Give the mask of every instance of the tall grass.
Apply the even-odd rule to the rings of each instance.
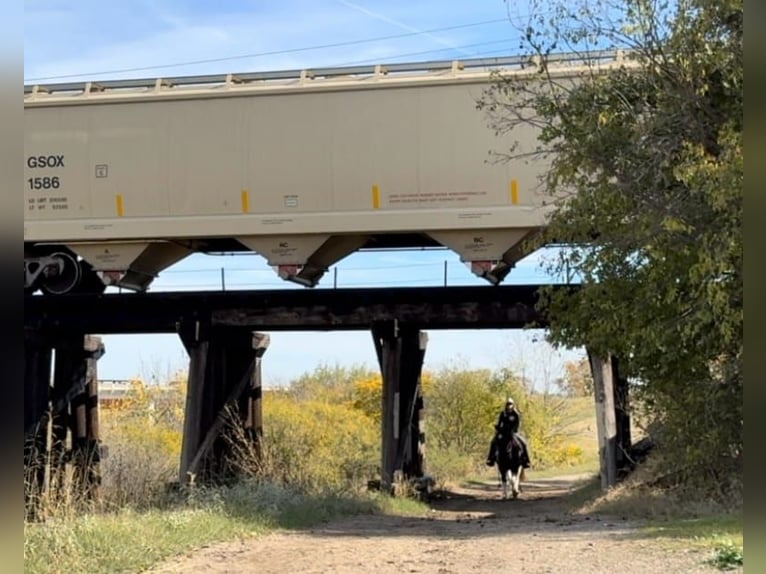
[[[366,491],[367,478],[376,474],[379,458],[379,426],[364,413],[342,405],[302,399],[283,393],[268,394],[262,455],[257,457],[241,426],[229,425],[228,430],[240,481],[221,487],[167,488],[177,478],[181,439],[181,420],[178,407],[183,404],[183,393],[164,393],[137,383],[126,401],[102,412],[102,428],[109,455],[100,464],[103,480],[94,499],[82,498],[70,464],[45,482],[47,487],[39,496],[34,519],[25,521],[24,562],[27,573],[127,572],[140,570],[165,558],[200,545],[241,536],[251,536],[276,528],[299,528],[347,514],[389,512],[422,512],[424,508],[413,501],[396,500]]]
[[[241,537],[256,536],[278,528],[302,528],[349,514],[391,512],[418,513],[424,511],[416,502],[396,500],[370,493],[353,497],[337,495],[307,495],[287,487],[246,481],[233,486],[210,489],[198,488],[189,496],[163,509],[134,510],[129,508],[116,512],[57,517],[45,523],[25,523],[24,560],[26,574],[93,574],[138,571],[169,557],[205,544]]]

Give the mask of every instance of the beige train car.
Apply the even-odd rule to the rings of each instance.
[[[25,290],[56,294],[97,289],[111,284],[142,292],[162,270],[192,253],[250,250],[262,255],[282,278],[314,287],[330,265],[357,250],[380,247],[443,245],[457,252],[476,274],[498,283],[524,253],[520,245],[545,225],[546,209],[537,187],[544,165],[493,161],[490,152],[507,150],[511,140],[521,139],[534,146],[535,134],[529,127],[498,138],[476,104],[490,78],[486,60],[462,63],[444,62],[272,73],[25,86]],[[519,74],[521,59],[491,62]],[[578,67],[562,58],[561,74],[572,74]]]

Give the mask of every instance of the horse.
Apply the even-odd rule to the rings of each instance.
[[[522,446],[515,434],[510,439],[504,442],[499,442],[497,449],[497,465],[501,478],[503,490],[503,499],[508,499],[508,490],[510,482],[512,499],[516,499],[520,492],[520,481],[523,475],[522,460]]]

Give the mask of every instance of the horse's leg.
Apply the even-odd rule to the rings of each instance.
[[[508,498],[508,476],[509,472],[507,469],[501,470],[502,488],[503,492],[502,497],[504,500]]]
[[[518,498],[519,492],[519,484],[521,469],[517,469],[512,475],[512,494],[514,499]]]

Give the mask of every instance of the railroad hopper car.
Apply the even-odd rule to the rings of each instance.
[[[496,134],[476,104],[491,78],[488,69],[449,63],[244,74],[25,86],[25,291],[59,295],[73,292],[102,291],[107,284],[143,292],[160,272],[194,252],[254,251],[264,257],[281,278],[313,287],[332,264],[359,249],[444,246],[458,253],[476,274],[496,284],[525,253],[522,245],[545,225],[547,206],[537,184],[545,164],[497,161],[491,152],[508,150],[513,140],[535,145],[536,134],[531,127],[519,127],[509,134]]]

